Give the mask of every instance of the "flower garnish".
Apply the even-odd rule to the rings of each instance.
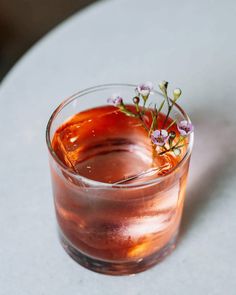
[[[137,105],[139,104],[140,100],[138,96],[135,96],[133,99],[134,104]]]
[[[144,82],[146,83],[142,83],[137,86],[136,90],[137,94],[142,95],[142,97],[148,97],[153,89],[153,84],[150,82]]]
[[[160,88],[162,92],[166,92],[168,87],[168,82],[167,81],[163,81],[159,83],[159,88]]]
[[[194,131],[194,126],[186,120],[182,120],[178,124],[176,120],[168,120],[172,110],[177,100],[178,100],[182,93],[181,89],[177,88],[173,91],[173,97],[171,100],[168,95],[168,82],[164,81],[158,84],[164,98],[159,107],[155,103],[153,108],[146,108],[146,103],[153,89],[153,85],[151,82],[141,83],[135,88],[136,94],[132,99],[135,106],[135,111],[125,104],[121,96],[117,95],[112,95],[107,101],[117,107],[118,107],[121,112],[127,115],[135,118],[140,121],[141,124],[146,131],[151,141],[153,150],[153,158],[156,154],[156,149],[160,156],[168,152],[172,152],[178,157],[181,153],[182,147],[187,144],[186,137]],[[163,120],[160,122],[160,114],[165,104],[167,104],[167,112]],[[178,133],[176,133],[176,128],[172,128],[177,125]],[[151,121],[146,119],[150,119],[151,114]]]
[[[160,146],[164,146],[167,142],[169,138],[169,135],[167,131],[163,129],[159,130],[156,130],[152,132],[151,137],[152,142],[156,145]]]
[[[180,97],[182,93],[181,89],[177,88],[173,91],[174,100],[176,101],[179,97]]]
[[[119,106],[123,104],[123,100],[122,97],[116,94],[114,94],[109,98],[107,100],[108,103],[113,105],[115,106]]]
[[[193,132],[194,128],[193,124],[192,124],[185,120],[181,121],[181,122],[177,124],[177,127],[179,131],[182,136],[187,136],[191,133]]]

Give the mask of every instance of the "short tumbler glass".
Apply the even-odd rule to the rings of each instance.
[[[135,85],[119,84],[108,84],[94,87],[81,91],[62,102],[49,119],[46,132],[46,137],[49,154],[49,158],[56,215],[58,223],[59,234],[61,243],[67,253],[82,266],[94,271],[106,274],[119,275],[136,273],[146,270],[161,260],[175,248],[181,219],[184,202],[187,176],[193,141],[193,134],[189,135],[188,144],[180,161],[168,173],[149,180],[135,182],[114,184],[96,181],[75,173],[63,163],[53,149],[52,140],[56,130],[67,120],[78,113],[94,107],[98,108],[106,104],[106,99],[113,93],[120,93],[122,97],[133,97]],[[171,117],[177,121],[186,120],[190,122],[189,116],[175,103]],[[155,90],[150,100],[162,101],[162,95]]]

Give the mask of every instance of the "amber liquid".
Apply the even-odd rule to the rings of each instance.
[[[171,172],[181,159],[170,153],[160,156],[156,154],[154,159],[151,143],[146,131],[136,118],[129,117],[122,113],[117,108],[110,106],[99,107],[76,114],[56,130],[52,143],[53,148],[60,160],[74,173],[78,174],[78,178],[52,167],[52,174],[56,211],[61,233],[70,244],[80,252],[90,257],[105,261],[116,262],[139,261],[160,251],[177,235],[182,211],[188,166],[188,162],[180,169],[172,173]],[[149,186],[138,186],[142,183],[148,182],[166,174],[170,175]],[[165,117],[161,114],[158,118],[158,123],[161,127]],[[145,119],[147,124],[151,124],[151,117],[148,113]],[[113,184],[114,186],[99,186],[97,182]],[[171,129],[175,131],[178,138],[178,132],[175,125]],[[117,184],[124,187],[116,187]],[[169,118],[167,125],[171,122]]]

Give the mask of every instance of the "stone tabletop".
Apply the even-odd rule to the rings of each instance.
[[[89,295],[144,295],[200,295],[234,295],[236,291],[236,138],[236,41],[235,37],[236,17],[236,2],[211,0],[166,0],[109,0],[100,1],[65,21],[36,44],[14,67],[0,86],[0,236],[0,295],[64,294]],[[156,82],[164,79],[169,81],[173,87],[181,87],[183,91],[182,103],[194,122],[196,131],[185,209],[180,239],[176,250],[160,264],[148,271],[134,276],[114,277],[97,274],[84,269],[67,256],[57,240],[56,228],[45,139],[45,127],[50,114],[62,99],[81,89],[102,83],[121,82],[137,83],[148,80]]]

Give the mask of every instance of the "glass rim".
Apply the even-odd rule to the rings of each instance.
[[[63,108],[81,96],[98,91],[99,90],[103,90],[115,87],[130,87],[135,88],[138,86],[133,84],[119,83],[111,83],[107,84],[103,84],[95,86],[90,87],[77,92],[62,101],[58,106],[52,113],[48,121],[46,128],[46,141],[48,149],[50,154],[54,160],[60,167],[63,171],[69,174],[73,177],[85,183],[94,187],[113,188],[131,188],[144,187],[156,184],[163,180],[168,178],[185,163],[191,154],[194,138],[194,133],[191,133],[189,136],[188,148],[187,148],[183,157],[178,163],[178,164],[171,169],[167,174],[159,176],[151,180],[134,184],[120,184],[100,182],[95,180],[90,179],[77,173],[64,164],[59,158],[55,152],[52,146],[50,136],[50,132],[52,124],[54,120]],[[176,103],[174,103],[174,107],[176,107],[183,116],[188,123],[192,123],[190,119],[186,112]],[[152,92],[161,96],[163,96],[162,93],[154,89]]]

